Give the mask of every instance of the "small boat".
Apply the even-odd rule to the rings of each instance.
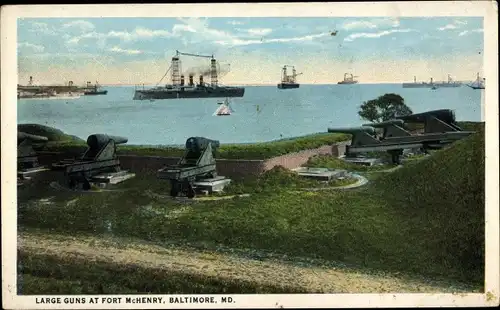
[[[438,89],[438,87],[434,85],[434,86],[431,87],[432,90],[434,90]]]
[[[227,98],[223,101],[225,102],[218,102],[219,107],[218,108],[215,112],[214,115],[219,116],[229,116],[233,112],[229,105],[229,101]]]
[[[470,84],[468,84],[466,85],[473,89],[485,89],[485,78],[481,78],[478,72],[477,75],[476,81]]]
[[[108,91],[106,90],[102,90],[100,85],[99,85],[97,81],[96,80],[96,84],[93,86],[91,86],[91,82],[89,81],[88,81],[84,92],[83,94],[87,96],[88,95],[106,95]]]

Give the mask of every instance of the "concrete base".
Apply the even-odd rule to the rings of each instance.
[[[300,176],[304,177],[317,179],[325,181],[329,181],[333,179],[337,179],[341,178],[345,176],[347,172],[344,170],[333,170],[326,168],[314,168],[300,167],[291,170],[297,172]]]
[[[131,173],[126,170],[112,173],[105,173],[94,176],[91,180],[96,186],[100,187],[104,187],[109,184],[117,184],[129,179],[135,177],[135,173]]]
[[[44,166],[40,166],[35,168],[25,169],[17,172],[18,177],[19,177],[22,179],[26,179],[30,176],[29,175],[44,171],[46,171],[50,170],[50,169]]]
[[[342,157],[340,158],[349,163],[361,165],[366,166],[372,166],[376,165],[383,164],[383,160],[378,158],[355,157],[354,157]]]
[[[209,194],[213,192],[222,192],[225,186],[229,185],[231,181],[232,180],[222,176],[217,176],[219,177],[208,179],[204,179],[197,181],[193,183],[195,190],[202,193]]]

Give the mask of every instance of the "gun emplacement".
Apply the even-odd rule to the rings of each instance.
[[[209,139],[202,137],[191,137],[187,139],[185,144],[186,150],[183,156],[179,161],[177,165],[164,167],[158,171],[158,178],[170,180],[171,186],[170,196],[176,197],[180,192],[191,198],[195,197],[194,182],[201,179],[215,178],[217,176],[215,155],[217,149],[220,145],[219,141]]]
[[[123,177],[126,175],[131,177],[135,175],[129,174],[125,171],[120,174],[121,171],[120,162],[116,154],[116,145],[128,143],[128,139],[124,137],[101,134],[92,134],[87,139],[87,143],[88,147],[84,154],[78,160],[64,160],[51,166],[55,170],[63,169],[68,179],[69,187],[74,188],[81,185],[84,189],[90,189],[91,180],[97,178],[99,174],[111,173],[107,180],[113,177]]]

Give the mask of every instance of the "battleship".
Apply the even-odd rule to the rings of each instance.
[[[417,82],[416,77],[415,75],[414,80],[414,82],[404,83],[402,84],[403,88],[431,88],[435,87],[438,88],[455,87],[459,87],[463,85],[461,82],[453,81],[453,80],[449,74],[448,76],[448,80],[446,81],[438,82],[434,82],[432,77],[431,79],[430,77],[430,82]]]
[[[344,74],[344,78],[343,80],[338,82],[337,84],[356,84],[359,82],[353,78],[357,77],[358,76],[353,76],[353,74],[347,73]]]
[[[221,86],[218,82],[218,63],[213,55],[209,56],[177,52],[172,58],[171,65],[162,79],[171,71],[171,80],[172,84],[168,84],[163,86],[158,86],[149,89],[139,88],[136,87],[133,100],[152,100],[173,99],[196,98],[210,98],[233,97],[244,97],[245,88],[239,87]],[[210,58],[210,68],[199,75],[197,85],[194,80],[194,73],[188,73],[188,83],[185,83],[185,75],[181,73],[181,61],[179,55],[197,57]],[[204,76],[209,74],[210,78],[210,83],[204,82]],[[162,81],[160,80],[157,85]]]
[[[299,88],[300,84],[299,85],[296,81],[296,77],[302,74],[301,72],[297,74],[294,66],[285,65],[282,69],[282,77],[281,82],[276,86],[280,89],[290,89]],[[287,68],[292,68],[292,73],[291,75],[287,74]]]

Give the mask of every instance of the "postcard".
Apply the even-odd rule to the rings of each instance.
[[[498,119],[498,11],[495,1],[447,2],[414,2],[146,4],[2,6],[2,273],[3,307],[9,309],[133,309],[350,307],[499,306]],[[13,154],[17,147],[17,168]]]

